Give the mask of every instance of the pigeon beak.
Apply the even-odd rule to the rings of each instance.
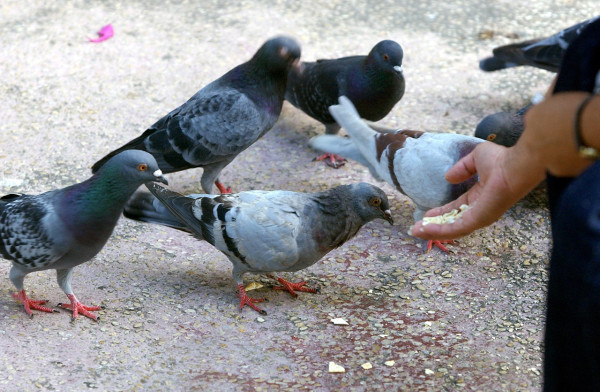
[[[399,66],[394,66],[393,68],[398,74],[402,75],[403,73],[403,68],[400,64]]]
[[[299,74],[302,74],[304,70],[305,67],[301,60],[298,58],[293,61],[291,66],[294,71]]]
[[[159,169],[160,170],[156,170],[153,174],[156,178],[155,182],[156,181],[160,182],[166,185],[168,185],[168,181],[167,180],[163,175],[161,170]]]
[[[384,219],[388,221],[391,224],[389,225],[393,225],[393,220],[391,212],[388,208],[387,210],[385,210],[383,215]]]

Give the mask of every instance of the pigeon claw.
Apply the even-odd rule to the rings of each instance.
[[[336,169],[344,165],[347,160],[344,158],[338,155],[330,153],[326,153],[313,159],[315,161],[323,161],[329,166]]]
[[[238,284],[238,295],[240,299],[240,312],[246,304],[248,306],[262,315],[266,315],[268,313],[254,304],[257,303],[263,302],[266,300],[263,298],[253,298],[248,296],[244,288],[243,284]]]
[[[452,244],[455,242],[452,240],[430,240],[428,241],[427,252],[431,250],[434,245],[446,253],[450,252],[447,247],[446,247],[442,244]]]
[[[71,302],[70,304],[59,303],[58,306],[64,309],[72,310],[72,321],[78,318],[78,315],[81,314],[95,321],[99,321],[99,317],[90,312],[100,310],[104,307],[98,306],[88,306],[84,305],[72,294],[67,294],[67,296]]]
[[[297,295],[296,291],[302,292],[318,293],[318,290],[314,288],[306,287],[306,282],[304,281],[299,282],[295,283],[290,282],[282,278],[279,277],[275,279],[282,285],[280,286],[273,286],[273,290],[284,290],[289,292],[293,297],[297,297],[298,293]]]
[[[221,194],[228,194],[232,193],[232,189],[231,187],[227,188],[219,181],[217,181],[219,180],[215,181],[215,184],[219,190]]]
[[[28,298],[26,294],[24,289],[17,293],[13,293],[12,296],[24,305],[25,311],[31,320],[33,317],[33,313],[31,309],[50,313],[54,313],[53,309],[41,305],[47,304],[47,300],[33,300]]]

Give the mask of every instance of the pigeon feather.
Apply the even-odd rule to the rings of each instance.
[[[31,272],[56,268],[58,283],[65,293],[74,298],[70,283],[72,268],[89,260],[101,250],[109,238],[128,199],[141,184],[152,181],[166,182],[153,157],[148,153],[141,151],[129,151],[117,155],[108,161],[99,171],[86,181],[61,189],[51,191],[37,195],[8,195],[0,198],[0,254],[5,258],[12,261],[13,265],[10,271],[10,279],[20,293],[16,296],[24,303],[27,313],[32,314],[28,307],[32,301],[26,297],[23,286],[25,276]],[[78,301],[72,299],[72,305]]]
[[[268,40],[250,60],[234,68],[193,95],[189,100],[160,119],[140,136],[134,139],[110,153],[93,165],[92,169],[94,173],[111,157],[124,150],[137,149],[147,151],[153,155],[164,173],[170,173],[197,167],[205,168],[200,182],[205,192],[211,192],[213,185],[222,169],[226,166],[240,153],[250,146],[271,129],[279,117],[284,97],[288,71],[299,63],[300,47],[294,40],[288,37],[280,36]]]
[[[507,68],[525,65],[543,69],[553,72],[558,72],[562,59],[569,44],[574,41],[589,24],[600,18],[600,16],[578,23],[555,34],[549,37],[530,40],[498,47],[493,50],[493,56],[484,59],[480,61],[480,69],[489,72]]]
[[[488,115],[482,119],[480,123],[476,126],[475,133],[475,137],[508,147],[513,146],[517,142],[524,130],[524,114],[533,105],[529,104],[515,112],[500,112]]]
[[[264,273],[287,271],[296,271],[309,267],[330,251],[342,245],[353,237],[363,225],[377,218],[384,219],[392,223],[387,197],[381,189],[366,183],[339,186],[321,193],[300,193],[288,191],[247,191],[236,194],[183,196],[166,188],[152,184],[146,184],[150,191],[165,207],[149,201],[147,194],[136,194],[129,202],[125,209],[126,216],[145,221],[148,216],[152,216],[152,222],[170,226],[174,219],[180,220],[198,239],[203,239],[225,254],[233,264],[233,276],[238,286],[242,285],[242,275],[247,272]]]
[[[354,151],[347,157],[362,155],[362,160],[368,162],[368,169],[409,197],[417,206],[414,216],[418,221],[428,209],[445,204],[456,198],[476,182],[476,177],[456,185],[448,183],[444,177],[447,170],[462,157],[469,153],[482,140],[470,136],[406,130],[399,130],[395,132],[379,133],[372,129],[362,120],[350,101],[342,95],[338,105],[334,105],[329,109],[337,122],[347,131],[354,146]],[[311,138],[310,145],[344,156],[350,146],[340,136],[335,140],[327,135]],[[325,147],[323,141],[328,142]]]
[[[329,112],[328,107],[337,103],[339,95],[345,95],[354,103],[361,116],[369,120],[376,121],[384,117],[403,96],[405,89],[405,83],[402,69],[403,51],[399,44],[390,40],[384,40],[375,45],[367,56],[353,56],[329,60],[319,60],[315,62],[304,62],[303,73],[291,70],[288,77],[287,91],[285,97],[289,102],[326,126],[327,133],[334,134],[339,131],[339,127]]]

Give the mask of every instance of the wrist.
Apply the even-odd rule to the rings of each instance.
[[[573,128],[577,151],[580,157],[586,159],[591,159],[593,160],[600,159],[600,151],[586,143],[584,140],[583,131],[583,116],[591,101],[598,96],[594,94],[590,94],[581,101],[575,113],[573,123]]]
[[[545,178],[547,170],[547,158],[544,150],[539,148],[539,144],[530,142],[528,139],[523,141],[508,149],[506,156],[506,164],[508,171],[513,173],[526,172],[527,174],[517,176],[513,179],[518,182],[515,187],[533,188]]]
[[[574,134],[574,122],[578,109],[582,103],[590,94],[589,92],[574,91],[558,93],[548,96],[545,100],[529,109],[525,116],[525,130],[515,147],[521,145],[524,154],[529,154],[531,166],[537,168],[541,165],[553,175],[563,177],[575,177],[591,164],[591,160],[582,158],[578,153],[578,148]],[[591,99],[582,110],[580,118],[581,123],[582,139],[592,147],[600,148],[600,138],[596,131],[600,123],[600,119],[597,112],[600,100]]]

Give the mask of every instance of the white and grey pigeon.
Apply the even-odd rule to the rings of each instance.
[[[447,203],[455,199],[467,190],[478,180],[476,176],[460,184],[454,185],[447,182],[444,177],[447,170],[461,158],[469,153],[483,140],[466,135],[402,130],[381,129],[387,133],[375,131],[362,120],[352,104],[346,97],[342,96],[339,100],[339,104],[330,106],[330,113],[351,137],[345,138],[332,135],[324,135],[313,137],[308,144],[316,150],[332,152],[364,164],[376,178],[384,180],[411,199],[417,205],[413,216],[416,221],[421,220],[427,210]],[[434,245],[447,252],[441,241],[428,241],[428,251]]]
[[[242,276],[245,272],[266,273],[282,285],[274,288],[286,290],[296,297],[295,291],[316,292],[316,290],[305,286],[305,282],[293,283],[272,274],[284,271],[296,271],[309,267],[330,251],[340,246],[353,237],[363,225],[377,218],[383,218],[393,225],[387,197],[381,189],[365,182],[348,185],[341,185],[321,193],[300,193],[288,191],[247,191],[236,194],[218,195],[200,195],[184,196],[156,184],[146,184],[155,197],[145,192],[137,192],[126,206],[124,213],[128,218],[179,228],[193,233],[197,238],[205,240],[226,255],[233,264],[233,277],[237,284],[241,310],[245,304],[260,313],[267,314],[254,303],[264,301],[246,296]]]
[[[93,165],[92,172],[97,171],[108,159],[121,151],[135,149],[147,151],[153,155],[164,173],[170,173],[197,167],[204,168],[200,183],[204,191],[211,194],[214,182],[221,193],[231,192],[218,181],[219,174],[236,156],[249,147],[272,128],[280,114],[285,94],[288,71],[294,67],[300,67],[301,48],[293,38],[278,36],[265,42],[250,60],[234,68],[199,91],[186,102],[159,120],[141,135],[108,154]]]
[[[24,277],[31,272],[52,269],[56,270],[58,283],[69,299],[71,304],[58,304],[64,308],[71,309],[73,320],[80,313],[97,321],[97,316],[90,312],[101,308],[83,305],[75,296],[71,287],[71,278],[74,267],[91,259],[101,250],[109,238],[128,199],[141,184],[153,181],[166,182],[154,158],[147,152],[133,150],[121,153],[110,159],[99,171],[86,181],[61,189],[51,191],[37,195],[23,195],[11,194],[0,198],[0,255],[14,263],[8,275],[18,291],[13,297],[23,303],[26,313],[32,317],[32,309],[47,312],[54,312],[43,304],[47,302],[28,298],[24,289]]]
[[[479,65],[481,70],[488,72],[525,65],[543,69],[553,72],[558,72],[563,57],[570,43],[574,41],[589,24],[600,18],[600,16],[578,23],[559,32],[549,37],[534,39],[493,48],[493,56],[482,59]]]

